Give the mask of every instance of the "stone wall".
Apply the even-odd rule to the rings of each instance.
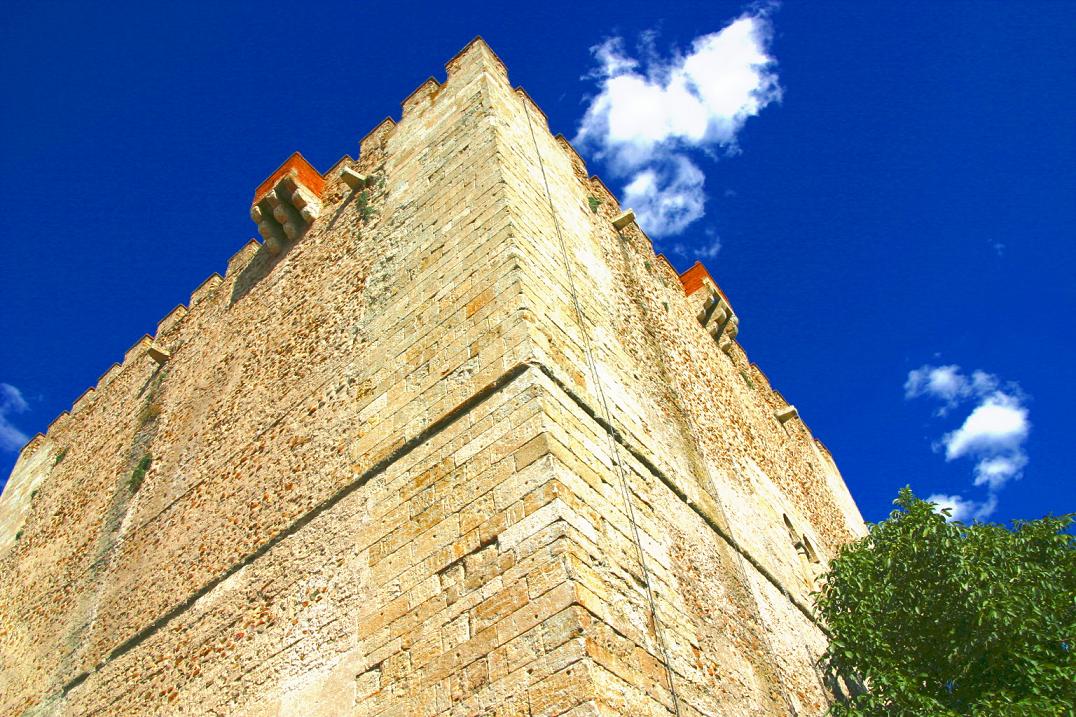
[[[810,615],[808,592],[827,555],[863,530],[861,520],[830,457],[798,419],[777,420],[786,404],[733,340],[722,348],[697,320],[697,301],[636,225],[613,226],[621,208],[522,91],[512,89],[501,61],[478,39],[448,64],[445,84],[430,79],[405,100],[399,123],[387,120],[362,141],[359,160],[343,159],[321,179],[321,213],[305,234],[277,255],[253,241],[124,356],[77,405],[25,448],[0,505],[0,713],[19,715],[457,715],[668,714],[677,696],[681,714],[821,714],[828,698],[813,664],[825,641]],[[369,178],[362,190],[341,180],[348,169]]]

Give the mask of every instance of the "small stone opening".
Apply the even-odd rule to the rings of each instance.
[[[783,520],[799,562],[801,571],[801,578],[809,591],[817,590],[817,578],[821,568],[821,561],[806,535],[798,533],[787,515],[783,515]]]

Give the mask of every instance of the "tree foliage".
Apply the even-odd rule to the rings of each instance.
[[[1014,522],[1012,527],[988,523],[962,524],[937,513],[933,504],[917,498],[905,487],[888,519],[870,527],[868,536],[844,548],[832,563],[822,591],[815,596],[819,612],[833,634],[823,662],[831,678],[838,678],[849,688],[847,699],[833,706],[832,715],[843,717],[1072,715],[1076,698],[1076,540],[1069,532],[1072,515]]]

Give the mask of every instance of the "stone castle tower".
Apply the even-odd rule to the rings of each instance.
[[[251,213],[265,242],[250,242],[162,321],[22,452],[0,503],[0,715],[554,716],[559,715],[819,715],[830,699],[815,665],[826,638],[812,616],[808,594],[828,555],[863,531],[862,520],[829,454],[736,342],[738,319],[727,299],[700,263],[679,276],[565,140],[549,133],[545,117],[478,38],[448,63],[445,83],[430,79],[404,100],[401,120],[387,119],[363,139],[358,160],[346,156],[322,176],[297,153],[256,190]]]

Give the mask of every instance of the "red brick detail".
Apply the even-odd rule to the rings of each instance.
[[[289,174],[294,174],[296,181],[321,198],[326,182],[324,178],[299,152],[295,152],[267,179],[259,185],[256,190],[252,204],[257,204],[276,184],[281,178]]]
[[[684,272],[679,275],[682,285],[684,289],[685,295],[689,296],[704,287],[704,278],[708,278],[725,304],[731,307],[731,303],[720,287],[700,261],[696,261],[694,265]]]

